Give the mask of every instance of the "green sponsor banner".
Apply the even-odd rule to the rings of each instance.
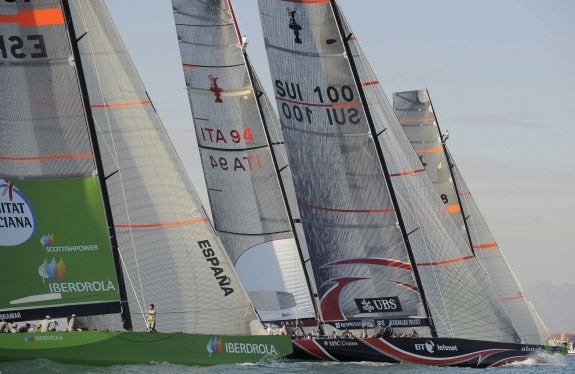
[[[51,306],[119,300],[119,290],[98,177],[51,180],[27,180],[7,181],[0,178],[0,257],[2,261],[0,303],[0,310],[29,308],[35,306]]]

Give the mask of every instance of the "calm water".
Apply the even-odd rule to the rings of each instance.
[[[471,369],[444,367],[433,367],[403,364],[351,363],[311,362],[272,362],[259,364],[227,365],[208,367],[194,367],[164,364],[128,365],[122,365],[106,367],[95,367],[60,364],[44,360],[10,363],[0,363],[0,374],[7,374],[20,373],[24,374],[35,373],[47,374],[58,373],[83,374],[92,373],[96,374],[107,373],[133,374],[148,373],[163,373],[167,374],[192,373],[206,374],[210,373],[237,374],[312,373],[347,374],[363,373],[368,374],[372,373],[429,374],[481,373],[483,369]],[[554,356],[547,355],[495,369],[490,369],[489,374],[510,374],[551,373],[556,374],[575,373],[575,356]]]

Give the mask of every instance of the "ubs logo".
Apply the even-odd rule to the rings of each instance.
[[[415,344],[415,350],[418,351],[426,351],[430,353],[434,353],[435,349],[435,344],[433,341],[429,340],[428,340],[423,344]]]
[[[368,298],[355,299],[356,304],[358,308],[361,313],[371,313],[392,312],[403,311],[398,297],[394,296],[395,297],[390,297]]]

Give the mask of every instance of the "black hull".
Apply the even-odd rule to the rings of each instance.
[[[294,353],[287,358],[293,359],[338,361],[367,361],[393,363],[406,362],[417,364],[436,366],[452,366],[482,368],[499,366],[513,362],[525,360],[533,354],[541,352],[562,353],[560,347],[550,347],[539,345],[530,345],[446,338],[411,338],[400,337],[396,338],[334,339],[325,338],[309,339],[296,339],[292,341],[294,348]]]

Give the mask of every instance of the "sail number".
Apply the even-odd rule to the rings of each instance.
[[[23,59],[27,57],[34,58],[47,58],[47,52],[43,35],[39,34],[34,35],[28,35],[24,38],[17,36],[11,36],[5,37],[4,35],[0,35],[0,56],[3,58],[13,57],[17,59]],[[30,51],[29,55],[23,51],[24,48]]]
[[[358,124],[360,121],[360,112],[358,108],[361,104],[353,102],[355,97],[352,87],[344,84],[340,87],[328,86],[324,89],[318,86],[313,89],[313,94],[317,96],[318,104],[307,103],[303,101],[301,86],[295,83],[286,81],[275,80],[275,87],[276,97],[281,101],[280,110],[284,117],[289,120],[293,120],[297,122],[312,124],[313,109],[309,108],[315,106],[324,107],[330,125]]]
[[[239,143],[243,140],[246,142],[254,142],[254,137],[250,128],[246,128],[242,131],[233,129],[228,132],[221,131],[223,130],[204,127],[200,128],[203,140],[206,142],[217,143],[223,143],[227,144],[229,140],[234,143]]]
[[[214,169],[221,169],[224,171],[251,171],[263,168],[263,164],[261,156],[258,154],[254,155],[249,155],[242,157],[233,157],[229,160],[225,157],[215,157],[211,155],[209,156],[210,166]]]

